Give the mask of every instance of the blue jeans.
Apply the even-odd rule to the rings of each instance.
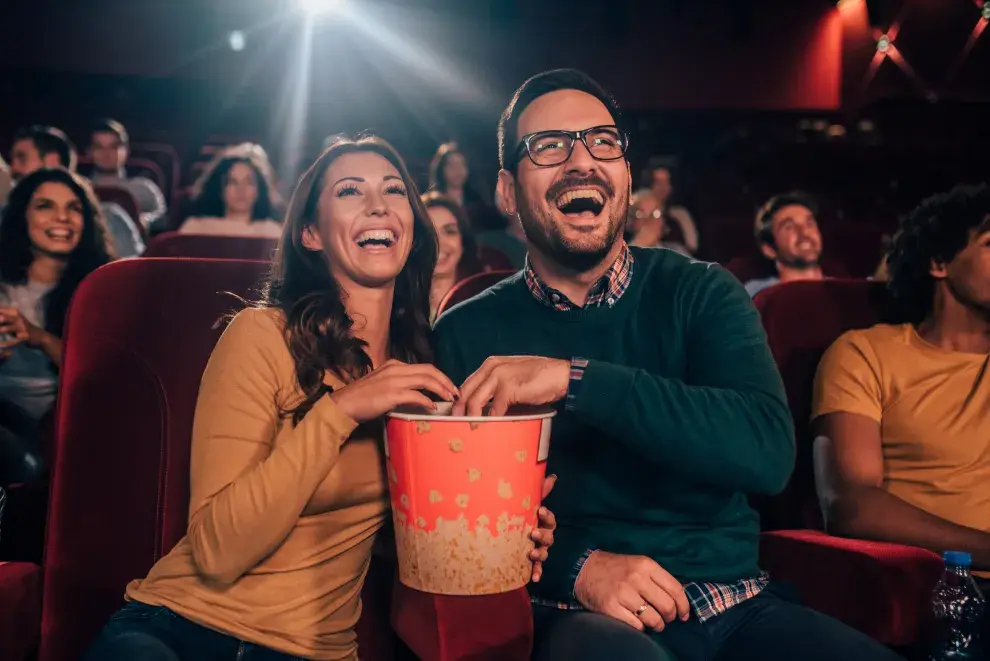
[[[152,606],[132,601],[112,616],[108,623],[83,657],[83,661],[224,661],[300,661],[303,657],[295,657],[234,638],[195,623],[164,607]]]
[[[703,623],[694,618],[684,622],[674,621],[661,632],[642,633],[617,620],[601,614],[579,611],[565,611],[539,606],[533,607],[536,642],[535,661],[668,661],[895,661],[903,661],[902,657],[861,633],[829,617],[796,603],[793,594],[784,585],[773,583],[760,594]]]

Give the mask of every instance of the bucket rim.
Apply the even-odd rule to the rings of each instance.
[[[437,413],[419,412],[397,409],[387,413],[387,418],[408,421],[427,421],[495,423],[500,422],[513,422],[551,419],[557,415],[557,411],[553,409],[532,407],[532,412],[495,417],[487,416],[455,416],[449,415],[453,405],[449,402],[437,402]]]

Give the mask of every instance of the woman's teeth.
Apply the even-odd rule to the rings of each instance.
[[[370,245],[379,245],[387,247],[391,246],[396,240],[395,234],[392,230],[382,229],[374,229],[363,232],[357,236],[356,241],[361,248]]]

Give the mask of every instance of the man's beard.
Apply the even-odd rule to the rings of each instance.
[[[820,255],[813,259],[804,258],[797,256],[786,258],[778,255],[777,263],[786,268],[797,270],[806,270],[816,268],[820,265]]]
[[[622,238],[628,212],[629,200],[628,189],[622,189],[616,193],[610,185],[602,179],[595,177],[581,180],[569,179],[563,180],[550,188],[545,201],[554,208],[555,191],[578,186],[582,184],[598,187],[606,191],[606,205],[600,213],[606,213],[611,209],[604,235],[593,243],[577,242],[566,237],[559,221],[554,216],[552,210],[542,206],[539,200],[530,201],[520,192],[519,218],[526,237],[538,251],[565,268],[575,272],[586,272],[601,264],[608,255],[616,242]]]

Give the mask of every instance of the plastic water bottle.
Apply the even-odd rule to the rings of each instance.
[[[932,605],[937,624],[937,636],[929,657],[929,661],[981,661],[983,657],[980,636],[985,606],[985,599],[970,574],[971,557],[969,553],[954,551],[943,552],[945,567],[941,577],[933,592]]]

